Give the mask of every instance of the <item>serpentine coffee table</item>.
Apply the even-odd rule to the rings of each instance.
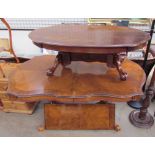
[[[78,104],[80,105],[84,103],[88,104],[95,103],[102,101],[111,102],[126,102],[132,100],[139,100],[143,94],[142,89],[146,79],[145,74],[142,68],[137,64],[129,60],[125,60],[122,65],[126,70],[129,73],[128,80],[124,81],[120,81],[115,68],[108,68],[105,63],[97,62],[87,63],[89,62],[73,62],[69,65],[65,67],[59,65],[53,76],[48,77],[46,74],[47,69],[53,64],[56,57],[54,56],[39,56],[41,57],[36,57],[22,64],[15,70],[11,73],[8,79],[8,89],[7,91],[9,100],[24,101],[28,102],[33,101],[47,100],[55,102],[64,103]],[[130,115],[130,121],[135,125],[139,127],[145,127],[147,128],[153,125],[153,117],[148,113],[147,109],[149,106],[150,100],[146,99],[141,110],[137,112],[133,111]],[[77,107],[77,111],[79,110]],[[142,116],[144,117],[137,117]]]
[[[36,45],[42,48],[59,51],[57,57],[53,66],[47,71],[47,75],[49,76],[53,75],[55,71],[59,64],[61,64],[64,66],[70,65],[72,61],[76,61],[95,62],[95,61],[102,62],[106,62],[108,67],[116,67],[118,71],[121,80],[126,80],[128,74],[122,67],[122,63],[127,55],[127,52],[133,51],[142,47],[146,45],[147,42],[150,38],[149,34],[142,31],[125,27],[111,26],[98,25],[78,24],[63,24],[44,28],[38,29],[31,32],[29,36]]]

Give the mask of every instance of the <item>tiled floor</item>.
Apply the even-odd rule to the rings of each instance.
[[[116,104],[116,123],[120,125],[121,129],[122,130],[118,132],[114,131],[97,130],[73,131],[58,131],[54,130],[52,131],[48,131],[38,132],[37,128],[41,125],[43,124],[43,104],[40,104],[33,115],[18,114],[12,113],[5,113],[1,111],[0,112],[0,136],[18,136],[22,137],[31,136],[29,137],[40,136],[53,137],[60,136],[64,137],[65,136],[77,136],[82,137],[80,136],[102,137],[106,137],[129,136],[140,136],[144,137],[149,136],[155,136],[155,125],[150,129],[143,129],[137,128],[131,125],[128,119],[129,114],[133,109],[129,107],[126,103],[120,103]],[[149,109],[149,111],[153,116],[153,114],[155,110],[155,103],[152,103]]]

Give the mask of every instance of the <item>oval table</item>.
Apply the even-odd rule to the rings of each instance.
[[[109,26],[99,25],[77,24],[60,24],[62,25],[57,25],[49,27],[39,29],[32,31],[29,35],[30,39],[39,47],[48,49],[52,50],[56,50],[59,52],[55,61],[54,65],[46,72],[48,76],[54,75],[53,74],[59,64],[65,66],[69,65],[73,61],[79,61],[92,62],[96,61],[101,62],[106,62],[108,67],[113,67],[117,68],[119,75],[121,80],[126,80],[128,74],[124,70],[121,65],[127,55],[127,52],[133,51],[142,47],[146,45],[147,42],[150,38],[149,34],[139,30],[133,29],[127,27]]]

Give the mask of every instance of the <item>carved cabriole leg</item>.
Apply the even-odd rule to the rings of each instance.
[[[60,64],[58,60],[58,57],[56,57],[56,58],[52,67],[53,68],[48,69],[47,72],[47,76],[53,76],[54,73],[59,64]]]
[[[130,121],[134,126],[142,128],[149,128],[154,124],[154,120],[150,113],[148,113],[148,108],[151,102],[151,100],[154,94],[154,90],[155,76],[155,69],[153,75],[153,76],[151,80],[151,82],[146,92],[146,96],[142,103],[142,107],[140,108],[140,112],[139,110],[135,110],[131,112],[129,117]]]
[[[125,81],[126,80],[128,75],[127,74],[125,71],[124,72],[121,65],[124,60],[126,56],[126,53],[121,53],[123,54],[119,54],[115,55],[114,62],[119,73],[120,77],[121,80]]]

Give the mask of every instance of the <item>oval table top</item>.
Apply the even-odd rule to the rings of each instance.
[[[129,60],[125,60],[122,65],[124,69],[128,72],[128,80],[122,82],[119,78],[117,70],[114,68],[108,68],[105,63],[95,62],[91,63],[83,62],[73,62],[69,65],[65,67],[59,65],[53,76],[49,77],[46,74],[47,69],[51,66],[55,59],[55,56],[40,56],[32,59],[22,64],[15,70],[10,74],[9,78],[8,88],[7,93],[18,98],[19,100],[30,101],[42,100],[44,99],[61,102],[77,102],[98,101],[102,100],[109,101],[126,101],[130,100],[134,97],[143,95],[142,88],[145,81],[145,74],[142,68],[137,64]]]
[[[144,44],[150,39],[150,35],[149,34],[139,30],[126,27],[112,26],[99,25],[77,24],[61,24],[53,26],[44,28],[37,29],[33,31],[29,34],[30,39],[38,46],[46,48],[60,51],[65,52],[78,52],[73,50],[75,48],[92,48],[96,49],[102,48],[100,49],[109,48],[124,48],[128,50],[132,50],[138,48]],[[90,51],[85,50],[81,52],[89,53]],[[98,53],[95,51],[94,49],[94,53]]]

